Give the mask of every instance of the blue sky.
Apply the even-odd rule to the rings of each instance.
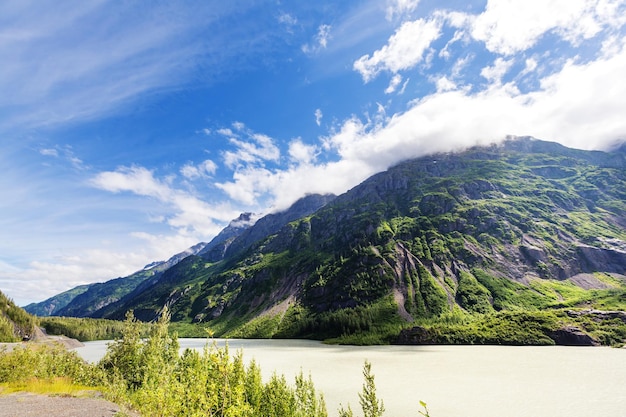
[[[306,193],[343,193],[371,175],[407,158],[500,141],[510,135],[528,135],[582,149],[609,149],[626,138],[626,2],[622,0],[558,0],[438,1],[432,0],[322,1],[164,1],[146,2],[14,0],[0,3],[0,192],[0,289],[21,305],[42,300],[77,285],[128,275],[154,260],[164,260],[198,242],[209,240],[242,211],[265,213],[285,208]]]

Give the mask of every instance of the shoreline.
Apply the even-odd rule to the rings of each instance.
[[[0,352],[3,351],[10,352],[19,347],[25,347],[39,345],[51,345],[58,344],[69,350],[86,346],[81,341],[64,336],[53,336],[47,335],[30,341],[16,342],[0,342]]]

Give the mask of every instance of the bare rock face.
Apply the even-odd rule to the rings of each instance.
[[[425,328],[420,326],[414,326],[414,327],[402,330],[399,335],[396,341],[396,344],[403,345],[426,345],[437,344],[437,340],[433,337],[432,333]]]
[[[565,327],[551,332],[547,335],[558,345],[569,346],[599,346],[600,344],[598,341],[587,334],[577,327],[573,326],[565,326]]]
[[[604,320],[612,320],[617,319],[622,321],[622,322],[626,323],[626,312],[622,311],[612,311],[590,310],[571,310],[566,313],[571,317],[575,317],[586,316],[591,317],[592,320],[596,322],[600,322]]]
[[[607,272],[619,273],[622,274],[626,272],[624,266],[626,263],[626,251],[594,247],[592,246],[582,245],[577,248],[578,254],[585,272],[589,272],[601,270]]]

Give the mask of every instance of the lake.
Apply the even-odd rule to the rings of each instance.
[[[275,371],[286,376],[292,384],[296,374],[302,370],[306,375],[310,373],[317,389],[323,392],[330,416],[336,416],[340,402],[345,406],[349,403],[357,416],[361,415],[358,397],[363,382],[362,369],[365,359],[371,362],[379,397],[383,399],[387,417],[418,417],[419,400],[427,402],[431,417],[590,417],[626,417],[626,349],[586,347],[436,346],[369,346],[365,347],[325,345],[319,342],[302,340],[251,340],[231,339],[227,342],[232,353],[242,348],[245,361],[256,359],[266,379]],[[86,342],[84,347],[75,350],[88,361],[98,361],[104,353],[107,342]],[[203,339],[179,339],[182,348],[202,349],[207,341]],[[222,339],[215,339],[220,347],[226,342]]]

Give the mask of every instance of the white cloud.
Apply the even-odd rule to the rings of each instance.
[[[48,148],[44,149],[40,149],[39,151],[41,155],[48,156],[57,157],[59,156],[58,151],[57,149],[51,148]]]
[[[217,133],[227,137],[235,135],[231,129],[227,128],[222,128],[217,130]]]
[[[354,62],[353,69],[359,72],[366,83],[375,78],[381,71],[386,70],[394,73],[412,68],[424,59],[424,54],[428,49],[433,41],[437,39],[441,36],[441,28],[442,24],[439,19],[426,20],[422,19],[404,23],[389,39],[387,45],[376,51],[371,55],[365,55]]]
[[[537,68],[538,64],[537,60],[533,58],[529,58],[525,60],[525,68],[522,70],[521,75],[522,75],[534,72]]]
[[[298,23],[298,19],[288,13],[282,13],[277,17],[278,22],[286,26],[288,31],[291,31],[293,27],[294,26]]]
[[[320,47],[325,48],[326,48],[331,36],[330,33],[331,29],[331,25],[324,24],[319,26],[318,31],[317,40]]]
[[[436,88],[438,93],[444,92],[456,89],[457,88],[456,84],[445,76],[441,76],[441,77],[435,79]]]
[[[139,270],[149,262],[169,259],[173,255],[199,242],[196,236],[191,235],[185,236],[181,234],[156,236],[145,233],[131,233],[126,239],[127,241],[140,240],[140,244],[134,246],[134,250],[123,250],[119,248],[114,248],[112,244],[106,244],[99,248],[81,249],[71,252],[71,254],[61,253],[54,254],[48,259],[30,262],[27,266],[20,268],[0,261],[1,270],[0,279],[8,288],[3,288],[3,292],[10,288],[9,294],[21,305],[33,301],[33,297],[40,301],[79,285],[105,281],[117,277],[127,276]]]
[[[211,160],[206,160],[197,165],[190,163],[185,164],[180,170],[181,174],[186,178],[190,180],[193,180],[201,178],[208,178],[213,175],[214,175],[217,169],[217,165]]]
[[[395,74],[392,78],[389,85],[385,90],[385,94],[391,94],[395,92],[397,88],[402,82],[402,76],[399,74]]]
[[[600,31],[603,25],[618,26],[623,24],[623,2],[588,0],[490,0],[487,5],[485,11],[473,20],[471,26],[471,35],[476,39],[484,42],[489,51],[504,55],[510,55],[531,48],[546,33],[553,32],[572,44],[577,45],[582,39],[590,39]]]
[[[410,80],[408,77],[404,82],[402,86],[398,92],[397,94],[399,95],[403,95],[406,90],[407,87]]]
[[[154,176],[153,172],[143,167],[134,166],[120,168],[115,171],[102,172],[91,179],[91,186],[114,193],[129,192],[141,196],[153,198],[171,207],[172,213],[167,221],[170,226],[186,233],[190,231],[199,236],[209,236],[218,232],[221,223],[235,217],[236,211],[224,204],[218,205],[209,204],[186,192],[172,187],[167,181],[160,180]]]
[[[267,197],[278,208],[284,208],[306,192],[326,192],[341,193],[369,176],[403,160],[436,152],[446,152],[476,145],[501,141],[509,135],[530,135],[540,139],[556,141],[575,148],[601,149],[613,144],[616,138],[626,138],[626,120],[623,116],[623,110],[626,106],[626,84],[621,81],[626,70],[626,49],[623,42],[620,53],[583,65],[570,61],[558,72],[542,79],[538,90],[523,94],[511,83],[498,83],[500,75],[509,64],[505,61],[494,65],[492,79],[496,80],[483,90],[474,91],[470,88],[457,88],[453,81],[443,77],[436,80],[439,91],[415,101],[407,111],[386,118],[363,121],[355,116],[345,121],[329,136],[322,138],[320,151],[324,152],[324,158],[337,160],[316,165],[295,165],[285,170],[254,169],[238,171],[231,182],[222,183],[220,187],[247,204],[254,204]],[[300,144],[296,142],[289,154],[295,154]]]
[[[258,205],[263,197],[280,186],[280,171],[272,172],[262,167],[256,167],[250,166],[240,168],[233,173],[233,181],[228,182],[216,183],[215,186],[223,191],[232,199],[240,203],[250,207]]]
[[[298,165],[305,164],[311,164],[315,159],[317,151],[317,147],[312,145],[305,144],[300,138],[290,141],[288,151],[291,161]]]
[[[66,162],[76,170],[83,170],[87,168],[82,160],[75,155],[73,150],[71,146],[67,145],[63,146],[57,146],[53,148],[43,148],[39,149],[39,154],[48,157],[58,158]]]
[[[468,55],[458,59],[455,62],[451,70],[451,77],[454,79],[461,77],[464,71],[470,64],[475,58],[472,54],[468,54]]]
[[[318,126],[321,126],[321,121],[323,117],[323,115],[322,110],[318,108],[318,109],[315,110],[315,121]]]
[[[273,139],[268,136],[261,134],[253,134],[248,139],[248,141],[232,138],[228,141],[235,146],[236,150],[223,152],[223,157],[225,165],[231,169],[237,169],[238,167],[250,164],[261,163],[264,161],[278,161],[280,154],[280,150],[274,143]]]
[[[247,128],[243,122],[236,122],[232,125],[237,132],[227,128],[219,129],[218,133],[228,138],[230,144],[234,146],[235,150],[222,151],[222,157],[226,166],[230,169],[236,170],[249,165],[258,164],[262,164],[266,161],[278,162],[280,155],[280,151],[273,139],[266,135],[257,133]]]
[[[510,134],[530,135],[543,139],[556,141],[579,148],[596,149],[608,146],[617,138],[626,138],[626,121],[622,111],[626,106],[626,84],[620,81],[626,71],[626,51],[623,45],[620,53],[610,58],[604,58],[588,64],[577,64],[571,61],[559,72],[541,79],[541,89],[523,95],[511,84],[493,84],[485,90],[474,93],[465,90],[443,92],[431,95],[417,101],[407,112],[395,115],[384,128],[371,130],[353,120],[347,121],[344,130],[327,141],[346,160],[355,159],[376,166],[386,160],[388,165],[402,159],[437,151],[444,151],[480,143],[499,140]]]
[[[162,201],[167,201],[172,191],[167,184],[160,182],[153,176],[153,172],[143,167],[134,166],[129,168],[123,167],[115,171],[102,172],[93,178],[91,183],[98,188],[115,193],[129,191],[139,195],[154,197]]]
[[[466,32],[463,30],[457,30],[454,35],[439,52],[439,57],[443,58],[447,60],[452,56],[450,49],[453,45],[455,43],[466,38]],[[452,24],[453,28],[455,26]],[[450,19],[445,19],[448,20]]]
[[[490,82],[496,84],[500,84],[502,77],[506,74],[513,64],[515,62],[512,60],[506,60],[500,57],[495,60],[493,65],[485,67],[480,72],[481,76],[488,80]]]
[[[302,46],[302,51],[308,54],[315,53],[323,49],[327,48],[328,42],[331,38],[331,32],[332,26],[327,24],[323,24],[318,27],[317,33],[314,39],[314,44],[307,44]]]
[[[414,12],[417,8],[420,0],[389,0],[388,2],[389,4],[386,10],[386,16],[387,20],[392,20],[396,16],[400,16]]]

